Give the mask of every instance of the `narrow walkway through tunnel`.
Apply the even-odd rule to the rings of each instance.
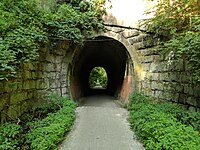
[[[122,88],[125,77],[125,75],[128,71],[127,66],[129,66],[129,63],[130,57],[127,50],[123,44],[115,39],[103,36],[99,36],[92,40],[86,42],[82,48],[76,51],[75,56],[74,54],[73,62],[72,66],[73,66],[70,78],[71,84],[71,93],[73,98],[77,100],[82,97],[90,95],[94,93],[96,94],[99,93],[107,94],[109,95],[118,97]],[[104,68],[107,74],[108,81],[107,82],[107,88],[105,89],[91,89],[89,85],[89,78],[91,71],[94,67],[100,67]]]

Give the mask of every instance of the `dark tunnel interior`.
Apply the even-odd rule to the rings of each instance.
[[[83,96],[87,96],[87,95],[91,94],[92,91],[89,86],[89,76],[92,69],[99,66],[104,68],[106,71],[108,79],[107,89],[103,92],[110,95],[117,96],[119,93],[123,83],[126,67],[126,65],[128,57],[128,53],[126,49],[123,44],[118,41],[114,39],[102,36],[100,36],[90,41],[87,41],[84,45],[75,55],[73,59],[73,63],[72,65],[73,67],[71,75],[71,93],[73,98],[77,99]]]

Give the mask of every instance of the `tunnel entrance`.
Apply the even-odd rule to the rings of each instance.
[[[130,73],[130,63],[131,61],[130,56],[127,50],[123,44],[115,39],[103,36],[99,36],[94,39],[86,41],[84,45],[81,49],[76,50],[73,60],[72,69],[70,79],[70,88],[72,97],[76,100],[77,100],[81,97],[86,96],[91,94],[91,89],[89,84],[89,79],[90,73],[92,69],[99,66],[105,69],[107,76],[108,80],[107,81],[107,86],[105,90],[104,89],[105,94],[108,94],[114,96],[119,96],[124,84],[125,76],[129,75]]]

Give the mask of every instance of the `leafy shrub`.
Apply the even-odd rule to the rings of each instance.
[[[44,105],[43,110],[49,110],[44,112],[49,114],[41,120],[40,116],[39,118],[32,117],[34,116],[29,115],[31,119],[29,119],[29,122],[24,123],[20,125],[12,123],[7,123],[3,124],[0,128],[0,149],[11,149],[15,150],[22,149],[23,146],[27,147],[28,149],[41,150],[56,149],[56,144],[60,142],[64,137],[64,136],[70,129],[73,124],[75,117],[75,109],[77,106],[75,102],[66,97],[61,97],[56,94],[52,94],[46,99],[50,102],[48,104]],[[53,109],[49,109],[52,105]],[[54,112],[49,112],[49,111],[53,111]]]
[[[85,1],[72,1],[66,4],[63,2],[59,5],[57,0],[45,1],[44,4],[40,4],[35,0],[1,0],[0,7],[0,74],[0,80],[8,79],[10,77],[15,75],[19,64],[28,61],[37,60],[40,44],[48,41],[48,39],[59,39],[70,40],[74,44],[78,44],[82,43],[85,38],[90,38],[93,34],[93,33],[103,29],[102,15],[104,6],[102,4],[106,2],[97,0],[89,2]]]
[[[7,123],[0,126],[0,149],[8,150],[6,149],[12,150],[16,150],[20,149],[20,142],[21,144],[20,136],[21,132],[22,134],[22,130],[21,126],[13,123]]]
[[[156,11],[154,17],[144,22],[149,27],[149,31],[159,35],[163,35],[166,37],[164,42],[161,42],[159,46],[159,50],[163,53],[168,55],[169,53],[175,55],[171,59],[176,63],[180,62],[176,60],[182,59],[186,62],[187,68],[191,73],[195,81],[199,83],[200,81],[200,44],[199,46],[200,40],[200,26],[199,7],[199,2],[195,0],[175,0],[177,1],[161,0],[156,7]],[[151,14],[151,9],[150,12]]]
[[[45,114],[47,114],[49,112],[55,112],[63,107],[65,103],[65,101],[70,99],[71,98],[63,97],[62,97],[55,93],[51,94],[45,97],[44,98],[40,103],[36,103],[36,105],[34,106],[36,110],[35,110],[36,112],[39,111]]]
[[[56,144],[60,142],[63,138],[65,134],[65,133],[69,131],[72,125],[75,118],[75,112],[76,104],[70,100],[66,100],[63,105],[63,106],[60,110],[55,113],[49,113],[47,117],[42,120],[37,121],[29,123],[29,126],[31,126],[32,130],[26,135],[27,139],[27,143],[29,143],[31,148],[32,149],[41,150],[52,149],[56,149]]]
[[[198,132],[194,130],[193,126],[183,124],[183,120],[188,120],[183,116],[190,113],[185,110],[174,104],[169,103],[165,102],[165,103],[154,102],[149,98],[141,94],[133,93],[130,99],[130,106],[129,104],[130,115],[129,119],[130,119],[131,126],[139,137],[144,143],[147,149],[189,149],[196,150],[200,148],[200,136]],[[193,122],[190,120],[194,127],[199,122]],[[179,117],[179,120],[177,118],[175,117]],[[182,122],[178,121],[182,120]],[[175,109],[178,108],[178,112],[177,109]]]
[[[176,104],[168,102],[161,102],[163,103],[159,103],[159,108],[157,108],[161,110],[161,111],[165,113],[169,113],[173,115],[177,120],[186,125],[192,126],[192,127],[200,133],[200,112],[197,112],[189,111],[183,108]]]

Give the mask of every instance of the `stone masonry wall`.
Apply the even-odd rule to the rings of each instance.
[[[130,38],[129,41],[133,46],[133,50],[137,52],[135,57],[137,57],[135,64],[135,69],[137,86],[138,90],[143,92],[148,95],[160,100],[170,101],[181,104],[188,108],[192,110],[199,111],[200,109],[200,85],[195,83],[192,78],[190,71],[187,66],[187,62],[183,60],[173,60],[173,53],[171,53],[167,56],[163,57],[157,49],[156,44],[158,40],[147,34],[140,34],[140,35]]]
[[[67,52],[69,49],[69,43],[62,41],[52,41],[40,48],[38,61],[30,63],[26,63],[21,65],[18,73],[16,78],[11,79],[7,81],[0,82],[0,113],[1,123],[7,120],[13,120],[22,115],[33,107],[36,103],[40,101],[42,97],[48,92],[56,92],[62,95],[69,95],[69,89],[67,83],[68,73],[67,75],[68,64],[70,60],[67,57]]]
[[[181,104],[188,108],[188,109],[200,111],[200,85],[195,83],[192,78],[187,66],[187,62],[183,60],[173,61],[172,57],[174,57],[172,53],[165,57],[161,56],[156,46],[160,39],[155,37],[154,35],[146,34],[145,32],[135,28],[119,26],[117,25],[110,25],[106,27],[107,31],[104,35],[111,37],[119,41],[126,47],[129,54],[132,60],[134,67],[133,66],[132,83],[132,88],[131,86],[132,91],[140,91],[147,95],[154,97],[154,98],[166,101],[170,101]]]

